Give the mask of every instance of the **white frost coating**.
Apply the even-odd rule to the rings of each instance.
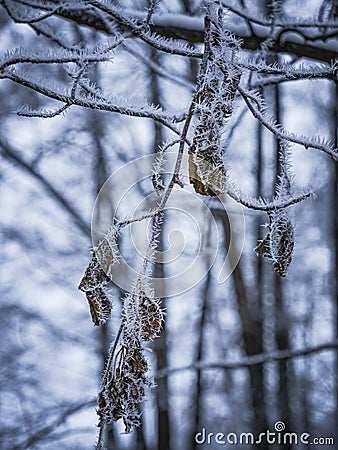
[[[298,44],[303,44],[305,43],[305,39],[304,38],[300,33],[292,31],[288,31],[282,34],[281,35],[280,42],[283,46],[286,42],[290,42]]]
[[[169,14],[154,14],[151,19],[151,23],[155,26],[162,27],[183,29],[191,31],[203,32],[204,26],[204,21],[203,17],[193,17],[182,15],[167,13]],[[301,45],[305,43],[307,39],[305,38],[312,38],[315,31],[305,30],[307,31],[302,30],[303,38],[299,32],[287,31],[281,35],[281,44],[288,42]],[[248,37],[252,35],[245,21],[241,21],[241,23],[228,22],[226,21],[227,28],[237,36]],[[254,35],[265,40],[270,35],[271,31],[271,26],[266,26],[255,23],[251,23]],[[336,51],[338,56],[338,44],[336,39],[332,38],[333,39],[326,39],[324,42],[319,39],[311,43],[315,44],[316,48],[321,48]],[[134,19],[142,20],[146,20],[146,14],[139,11],[125,10],[125,13]],[[284,25],[287,26],[287,21]]]
[[[173,27],[177,27],[182,28],[193,31],[197,31],[202,32],[204,28],[204,17],[189,17],[191,16],[172,14],[168,13],[163,15],[157,14],[152,15],[151,19],[151,23],[156,26]],[[132,10],[125,10],[125,14],[136,19],[142,20],[146,20],[146,14],[138,11]]]
[[[202,33],[204,29],[204,21],[203,17],[192,17],[184,15],[172,14],[168,13],[163,15],[155,14],[151,17],[151,22],[154,26],[178,28]],[[225,21],[230,31],[236,35],[246,37],[252,34],[248,28],[247,23],[243,21],[240,23],[229,22]],[[126,14],[135,19],[141,20],[145,20],[146,16],[144,13],[136,11],[126,10]],[[262,36],[257,33],[258,36],[265,37],[269,34],[269,28],[255,25],[255,28],[258,27],[265,30]]]
[[[258,37],[263,38],[267,38],[271,32],[271,27],[269,27],[257,24],[251,24],[254,31],[254,34]]]
[[[316,48],[320,48],[324,50],[323,51],[331,50],[336,52],[336,58],[338,58],[338,43],[337,39],[333,38],[324,41],[318,39],[314,41],[314,43],[316,46]]]

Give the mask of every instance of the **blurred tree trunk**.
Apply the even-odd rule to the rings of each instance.
[[[202,361],[204,356],[205,336],[205,332],[209,308],[208,301],[211,297],[211,270],[208,270],[201,295],[200,308],[200,315],[196,324],[196,333],[197,337],[196,341],[194,362]],[[196,401],[191,415],[192,417],[192,435],[187,442],[192,443],[192,448],[197,450],[200,444],[195,441],[194,436],[197,430],[200,430],[203,426],[202,419],[203,421],[203,390],[204,392],[203,374],[201,370],[197,370],[196,375],[195,384],[193,390],[192,399]],[[210,254],[206,251],[206,259],[205,261],[206,267],[210,267]],[[210,233],[207,233],[205,245],[208,249],[210,245]]]
[[[198,445],[195,441],[194,436],[199,429],[202,421],[203,413],[203,375],[200,370],[197,370],[195,379],[191,388],[190,400],[192,407],[190,418],[191,423],[186,442],[187,447],[186,450],[193,449],[197,449]],[[200,361],[203,357],[204,334],[207,311],[207,296],[210,288],[211,274],[209,270],[206,277],[200,300],[201,310],[196,329],[196,342],[194,350],[194,361]],[[195,84],[199,69],[199,61],[193,58],[190,58],[189,63],[189,77],[191,82]],[[196,4],[195,6],[188,0],[182,0],[182,9],[184,14],[193,15],[196,11]]]
[[[157,446],[158,450],[170,450],[170,428],[169,413],[168,390],[168,381],[167,377],[163,377],[158,380],[156,392],[157,412]],[[166,324],[164,323],[160,335],[154,343],[154,349],[155,353],[157,370],[165,369],[168,365],[168,355],[167,332]],[[152,70],[150,70],[151,88],[151,101],[156,105],[162,104],[161,103],[159,79],[157,74]],[[164,137],[162,127],[158,122],[154,122],[154,153],[158,152],[159,146],[165,141]],[[157,259],[154,269],[154,274],[155,278],[164,280],[165,274],[162,260]],[[158,237],[158,247],[159,255],[163,250],[163,242],[164,224]],[[157,64],[159,56],[155,49],[151,49],[151,59],[153,63]],[[163,282],[161,292],[157,294],[162,298],[162,302],[165,302],[165,287]]]
[[[158,440],[157,449],[160,450],[170,450],[170,425],[168,391],[168,377],[163,377],[158,380],[156,391],[157,413],[157,423],[158,431],[157,442]],[[167,331],[166,322],[165,322],[161,331],[161,333],[154,343],[154,349],[155,353],[157,370],[168,368],[168,352]],[[159,260],[155,265],[154,272],[155,278],[160,278],[164,279],[165,272],[164,271],[164,264]],[[164,226],[158,237],[158,248],[159,252],[163,252],[163,234]],[[162,303],[165,300],[162,296]]]
[[[233,273],[233,279],[238,307],[243,329],[243,340],[245,352],[249,356],[265,352],[263,343],[264,335],[264,266],[263,258],[257,258],[257,265],[255,285],[251,287],[250,292],[257,293],[249,298],[247,289],[244,278],[241,262],[238,263]],[[255,433],[265,433],[268,427],[266,405],[266,387],[264,377],[264,365],[256,365],[249,368],[251,389],[252,404],[254,415],[253,429]],[[258,198],[262,196],[263,192],[264,169],[263,156],[263,138],[264,134],[262,125],[258,123],[257,127],[256,144],[256,194]],[[230,240],[230,228],[227,216],[222,218],[224,228],[224,232],[228,247]],[[266,0],[260,0],[256,3],[262,10],[263,15],[269,12]],[[256,222],[256,242],[262,238],[262,234],[260,222]],[[241,8],[246,9],[246,0],[240,0]]]
[[[101,140],[105,133],[105,126],[104,128],[102,113],[101,115],[95,111],[90,111],[90,122],[89,126],[92,131],[92,140],[93,138],[95,156],[93,170],[94,171],[93,178],[95,181],[95,198],[96,198],[109,175],[108,171],[106,158],[103,146]],[[105,363],[111,339],[111,336],[109,330],[109,322],[107,322],[98,328],[98,354],[100,355],[101,365],[99,372],[99,375],[103,373],[105,367]],[[114,428],[111,423],[106,429],[106,437],[105,442],[108,450],[114,449],[115,443]],[[95,77],[99,76],[96,70]]]
[[[256,175],[256,194],[257,198],[261,198],[263,195],[263,125],[259,122],[257,123],[256,146],[256,159],[255,157],[256,165],[255,169]],[[263,305],[264,288],[263,281],[263,258],[257,258],[256,283],[257,300],[256,301],[262,311]],[[261,215],[257,214],[256,221],[256,243],[263,239],[261,221]]]
[[[289,321],[288,314],[285,304],[283,284],[283,279],[274,273],[273,276],[273,290],[275,301],[275,328],[277,348],[280,350],[285,350],[290,348],[289,329],[288,325]],[[285,422],[285,429],[290,431],[292,427],[291,424],[291,412],[289,402],[289,369],[287,360],[282,360],[279,362],[278,393],[277,404],[279,411],[279,417],[276,419]],[[275,117],[278,123],[282,123],[282,111],[281,94],[279,85],[273,86]],[[277,193],[278,179],[281,174],[281,150],[280,142],[276,139],[275,154],[276,152],[275,179],[275,194]],[[291,444],[285,444],[282,448],[291,449]]]
[[[334,287],[333,297],[335,304],[336,318],[335,316],[336,338],[338,338],[338,164],[335,164],[333,171],[333,187],[332,207],[333,215],[333,231],[334,253],[334,262],[333,279],[335,280]],[[335,146],[338,147],[338,85],[336,84],[333,97],[332,126],[332,140]],[[338,430],[338,355],[336,355],[336,430]],[[338,14],[338,5],[337,7],[337,16]]]
[[[285,301],[283,293],[283,280],[276,274],[270,271],[266,274],[268,278],[272,277],[268,285],[272,286],[271,294],[273,299],[274,311],[271,311],[274,317],[275,323],[275,338],[278,349],[283,350],[290,348],[288,321],[288,313],[285,307]],[[277,412],[278,416],[276,419],[284,422],[287,431],[290,431],[291,419],[291,411],[289,405],[289,390],[288,385],[289,381],[288,364],[288,360],[283,360],[278,363],[278,370],[277,405]],[[271,108],[274,112],[273,115],[278,123],[282,123],[282,115],[281,92],[278,84],[266,89],[271,100]],[[275,140],[275,170],[274,191],[275,195],[278,182],[278,178],[281,174],[281,148],[279,140]],[[264,15],[274,17],[274,8],[278,9],[283,7],[283,0],[278,6],[277,2],[271,2],[266,0],[262,0],[261,5]],[[278,63],[278,55],[270,55],[267,60],[270,64]],[[286,450],[291,448],[290,444],[283,445]]]
[[[238,310],[241,319],[244,350],[247,356],[263,353],[263,332],[261,311],[255,307],[257,306],[249,302],[248,292],[245,284],[241,261],[239,261],[232,273],[232,276]],[[267,430],[267,419],[265,407],[265,390],[263,365],[259,364],[249,367],[252,404],[254,415],[254,421],[252,425],[253,431],[258,434]],[[219,212],[224,231],[225,241],[225,251],[228,251],[231,233],[229,220],[225,211]],[[230,261],[235,258],[235,255],[230,255]]]
[[[141,423],[141,426],[136,429],[135,432],[136,434],[135,445],[133,448],[136,450],[146,450],[147,447],[146,444],[145,440],[143,423]]]

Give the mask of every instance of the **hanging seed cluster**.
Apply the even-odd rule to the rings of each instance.
[[[285,277],[289,266],[292,260],[292,256],[294,247],[294,235],[293,226],[285,211],[278,210],[280,211],[275,211],[269,214],[268,234],[263,241],[261,241],[255,249],[256,253],[272,261],[274,269],[279,276]]]
[[[160,331],[163,320],[163,313],[160,307],[158,300],[151,295],[147,294],[141,289],[138,294],[128,296],[124,301],[123,310],[124,330],[119,349],[115,354],[110,379],[105,381],[99,396],[99,405],[98,414],[100,418],[100,423],[110,423],[122,419],[124,423],[126,432],[130,432],[132,428],[140,425],[140,404],[145,398],[147,388],[152,387],[152,382],[147,378],[148,364],[143,353],[142,343],[153,339]]]
[[[114,373],[110,380],[102,389],[99,395],[99,408],[97,412],[100,419],[99,426],[103,423],[110,423],[122,419],[125,427],[125,432],[130,432],[132,428],[140,425],[140,413],[139,406],[145,396],[146,389],[152,386],[151,381],[147,378],[148,364],[144,357],[141,344],[133,339],[133,346],[129,346],[128,331],[124,332],[124,342],[116,356]]]

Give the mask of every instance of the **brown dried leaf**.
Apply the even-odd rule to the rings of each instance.
[[[114,261],[113,253],[109,243],[106,238],[103,238],[99,243],[95,249],[95,256],[96,256],[102,270],[106,275],[108,274],[111,266]],[[109,282],[109,278],[108,276],[108,280]]]
[[[289,266],[292,260],[292,257],[294,245],[294,236],[292,223],[285,213],[278,216],[270,214],[269,232],[264,240],[260,241],[255,249],[254,249],[258,255],[265,257],[273,262],[273,267],[277,274],[282,277],[285,277]]]
[[[193,146],[189,153],[189,182],[193,185],[196,192],[202,195],[209,196],[217,196],[224,193],[225,189],[226,173],[223,161],[216,153],[217,149],[210,149],[206,151],[195,152]]]
[[[89,304],[90,312],[94,325],[98,326],[106,322],[110,315],[111,311],[111,304],[107,296],[102,288],[97,288],[91,291],[86,291],[86,296]]]
[[[287,270],[292,260],[293,249],[294,247],[293,230],[292,225],[290,221],[288,221],[280,232],[279,237],[278,254],[274,261],[273,266],[277,274],[282,277],[286,277]]]
[[[80,283],[78,289],[84,292],[91,291],[96,288],[100,286],[105,284],[110,281],[110,279],[103,270],[97,258],[95,253],[92,254],[92,259],[90,263],[85,272],[85,274]]]
[[[145,341],[149,341],[158,335],[161,329],[164,317],[161,309],[159,304],[155,300],[150,298],[142,291],[139,298],[140,302],[140,311],[142,326],[142,339]]]
[[[270,234],[268,234],[263,241],[259,241],[258,246],[254,248],[254,251],[259,255],[267,258],[270,259],[272,258],[270,250]]]

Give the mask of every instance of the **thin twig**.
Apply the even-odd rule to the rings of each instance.
[[[235,189],[229,181],[226,188],[226,193],[234,200],[247,208],[252,210],[269,212],[270,211],[275,211],[287,208],[291,206],[301,202],[306,199],[314,196],[313,192],[308,192],[302,193],[297,196],[289,198],[282,199],[278,198],[270,202],[266,202],[263,200],[250,201],[243,198],[236,188]]]
[[[239,361],[219,362],[209,362],[199,361],[188,366],[173,368],[169,368],[158,371],[154,378],[157,380],[182,371],[201,370],[217,369],[232,370],[247,368],[256,365],[265,364],[265,363],[304,357],[327,350],[336,350],[338,347],[338,339],[331,342],[303,349],[295,350],[288,349],[284,350],[279,350],[269,353],[263,353],[245,357]]]
[[[249,22],[254,23],[258,25],[269,27],[275,26],[282,27],[288,27],[311,28],[315,28],[319,27],[324,28],[338,28],[338,21],[306,21],[301,22],[299,21],[291,21],[287,22],[271,20],[272,19],[264,18],[260,19],[251,15],[246,12],[243,12],[243,9],[239,9],[225,1],[223,1],[223,6],[230,11]]]
[[[17,165],[22,168],[40,182],[45,188],[52,196],[70,215],[75,221],[75,223],[78,227],[86,236],[90,236],[90,228],[79,214],[73,207],[68,200],[64,197],[62,193],[55,189],[48,180],[41,175],[37,170],[23,159],[15,149],[10,148],[8,144],[4,141],[0,141],[1,154],[5,157]]]
[[[284,131],[283,129],[279,129],[278,126],[274,125],[267,120],[264,114],[261,110],[254,107],[254,102],[258,104],[256,99],[252,96],[252,94],[239,86],[238,89],[249,109],[252,113],[255,118],[261,122],[263,126],[264,126],[275,135],[277,139],[283,140],[298,144],[306,148],[313,148],[321,151],[331,156],[334,161],[338,161],[338,154],[336,149],[332,149],[327,145],[300,138],[293,133]]]
[[[144,31],[143,27],[136,25],[135,22],[123,16],[119,13],[118,9],[111,6],[109,7],[105,4],[99,2],[95,0],[93,0],[86,2],[90,5],[102,11],[113,18],[117,21],[122,25],[130,29],[134,34],[140,38],[145,42],[158,50],[168,53],[176,55],[191,57],[202,58],[203,54],[199,51],[192,48],[184,47],[180,48],[171,46],[165,43],[164,39],[159,40],[155,35],[149,33]]]

